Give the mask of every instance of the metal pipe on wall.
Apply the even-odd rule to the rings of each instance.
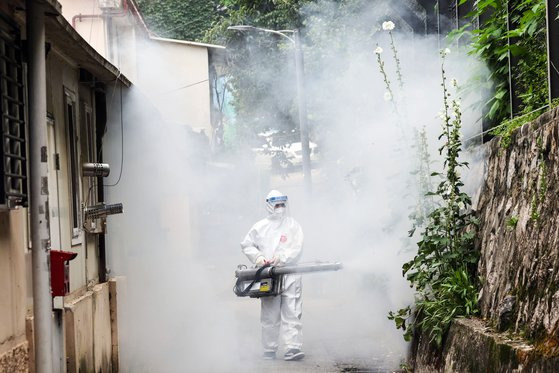
[[[36,0],[26,0],[26,9],[27,44],[28,48],[29,113],[30,193],[33,297],[34,327],[35,370],[38,373],[49,373],[53,371],[52,316],[52,298],[50,292],[49,245],[48,205],[47,140],[46,75],[45,38],[45,10],[42,3]]]

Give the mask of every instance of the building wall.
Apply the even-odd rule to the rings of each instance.
[[[70,294],[63,299],[55,298],[53,316],[53,351],[55,359],[55,371],[83,371],[110,372],[118,362],[117,349],[114,341],[111,315],[116,315],[115,301],[111,301],[108,283],[99,284],[99,236],[83,229],[82,205],[88,206],[96,203],[97,189],[91,178],[81,177],[81,163],[97,160],[88,149],[95,149],[96,110],[95,89],[103,89],[102,85],[80,80],[80,65],[76,61],[87,61],[90,67],[101,74],[111,74],[112,69],[90,52],[87,46],[80,48],[79,43],[84,43],[67,34],[64,24],[56,26],[57,18],[47,17],[47,110],[47,137],[49,192],[49,223],[51,239],[51,249],[77,252],[77,256],[70,264]],[[0,372],[34,371],[33,347],[33,298],[28,208],[0,211]],[[67,92],[74,101],[77,156],[74,175],[79,175],[77,193],[80,197],[75,216],[79,218],[74,227],[72,200],[69,124],[65,97]],[[21,30],[25,29],[22,17],[16,17],[14,10],[22,5],[12,1],[7,4],[0,2],[0,12],[14,23],[18,23]],[[95,24],[91,24],[92,37],[99,35]],[[69,39],[77,41],[75,46],[62,41]],[[98,3],[94,1],[83,1],[91,6]],[[77,4],[69,1],[67,5],[71,7]]]
[[[136,23],[132,14],[128,8],[128,4],[124,0],[111,2],[122,6],[115,8],[106,14],[99,6],[100,0],[61,0],[63,16],[74,26],[76,31],[99,53],[105,58],[120,69],[130,80],[135,81],[137,68],[135,55],[136,47],[136,38],[141,37],[137,32]]]
[[[74,19],[75,29],[101,54],[116,66],[148,95],[153,104],[157,107],[166,121],[189,126],[197,132],[204,131],[210,138],[212,134],[210,111],[210,90],[208,49],[209,45],[167,39],[149,38],[140,20],[132,14],[128,8],[124,6],[115,10],[115,15],[104,19],[98,18],[75,18],[79,14],[102,15],[98,0],[61,0],[64,17],[70,22]]]
[[[70,262],[70,279],[71,291],[84,287],[87,283],[85,255],[84,235],[81,231],[76,238],[72,238],[73,230],[71,219],[71,204],[72,200],[70,182],[68,130],[66,122],[65,103],[65,91],[73,95],[75,102],[79,104],[78,87],[78,73],[64,58],[56,48],[47,57],[47,79],[48,83],[47,90],[48,94],[47,111],[53,118],[56,141],[56,148],[50,151],[52,157],[58,154],[60,170],[56,171],[56,175],[49,175],[49,182],[56,178],[58,183],[58,206],[51,205],[51,217],[58,215],[60,228],[59,232],[51,231],[51,236],[59,236],[60,247],[51,247],[55,250],[71,251],[78,253],[77,257]],[[80,122],[79,110],[76,110],[76,120]],[[58,207],[59,212],[55,211]]]
[[[28,209],[20,207],[14,210],[0,210],[0,372],[23,372],[27,370],[29,355],[29,346],[26,334],[26,327],[25,318],[30,301],[29,295],[31,286],[30,267],[30,252],[28,248]],[[10,20],[16,18],[12,7],[7,2],[1,1],[0,6],[0,13]]]
[[[101,18],[102,12],[99,6],[99,0],[61,0],[63,15],[69,23],[74,25],[77,32],[92,46],[102,55],[108,60],[108,51],[106,47],[105,37],[105,21]],[[88,17],[80,18],[73,18],[79,15],[85,15]],[[97,18],[92,18],[91,16],[95,16]]]
[[[64,315],[67,361],[67,372],[112,372],[112,357],[111,322],[109,288],[109,283],[105,283],[96,285],[79,297],[65,303]]]
[[[159,39],[153,39],[149,47],[140,50],[139,84],[146,92],[150,92],[150,98],[159,110],[166,121],[189,126],[196,132],[204,130],[207,135],[211,136],[210,101],[210,90],[208,60],[208,47],[195,45],[178,41],[163,41]]]
[[[25,324],[25,317],[27,310],[27,301],[26,297],[27,287],[27,281],[26,274],[28,270],[26,260],[29,254],[27,248],[27,209],[20,208],[12,211],[0,211],[0,337],[0,372],[7,372],[24,371],[27,367],[27,344]]]

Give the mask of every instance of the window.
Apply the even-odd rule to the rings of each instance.
[[[68,175],[70,187],[71,207],[72,237],[75,238],[79,237],[81,217],[81,204],[80,191],[79,156],[78,127],[76,123],[76,104],[75,97],[70,91],[66,90],[64,102],[65,110],[65,119],[67,130],[67,136],[68,145],[67,149],[68,153]]]
[[[27,166],[25,126],[25,97],[24,72],[22,60],[21,42],[16,28],[8,24],[0,18],[0,104],[1,120],[0,133],[1,137],[0,156],[0,207],[12,208],[18,205],[27,205]]]
[[[97,163],[95,143],[95,130],[93,121],[92,108],[86,103],[82,102],[82,116],[81,116],[83,123],[81,129],[82,133],[81,140],[81,150],[85,149],[85,153],[81,160],[84,162],[93,163]],[[85,191],[84,198],[86,207],[96,203],[96,199],[95,178],[85,178],[83,183],[87,183]]]
[[[87,162],[96,163],[97,161],[95,153],[96,153],[95,144],[95,135],[92,117],[92,110],[88,105],[84,105],[84,109],[85,127],[87,135],[87,155],[88,153]]]

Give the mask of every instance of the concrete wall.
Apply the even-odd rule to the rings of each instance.
[[[27,356],[28,352],[25,324],[25,317],[27,310],[27,276],[28,268],[26,259],[28,255],[27,242],[27,209],[21,208],[10,211],[0,211],[0,337],[0,372],[10,372],[25,371],[27,367]]]
[[[77,32],[99,53],[105,58],[120,69],[126,77],[134,81],[136,80],[136,39],[146,33],[127,7],[122,6],[111,10],[112,16],[107,16],[99,6],[100,0],[60,0],[62,7],[62,13],[68,22],[74,25]],[[125,1],[121,0],[114,3],[125,5]]]
[[[109,283],[97,284],[82,295],[66,302],[64,308],[67,366],[68,372],[112,372],[111,312],[109,292]]]
[[[74,23],[76,31],[103,56],[108,59],[108,52],[105,41],[105,25],[104,20],[100,17],[102,13],[101,9],[99,7],[99,0],[58,0],[62,6],[62,11],[63,15],[70,24]],[[73,21],[74,16],[77,16],[81,14],[89,16],[80,19],[76,17]],[[92,16],[100,16],[98,17],[90,17]]]
[[[207,47],[186,42],[161,39],[153,39],[146,49],[137,51],[140,55],[139,80],[141,88],[150,93],[150,98],[166,121],[187,125],[197,132],[204,130],[207,135],[211,137],[212,131],[210,113],[210,92],[208,51]]]

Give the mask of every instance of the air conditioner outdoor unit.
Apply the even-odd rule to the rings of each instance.
[[[99,6],[102,10],[106,10],[117,9],[121,7],[121,0],[99,0]]]

